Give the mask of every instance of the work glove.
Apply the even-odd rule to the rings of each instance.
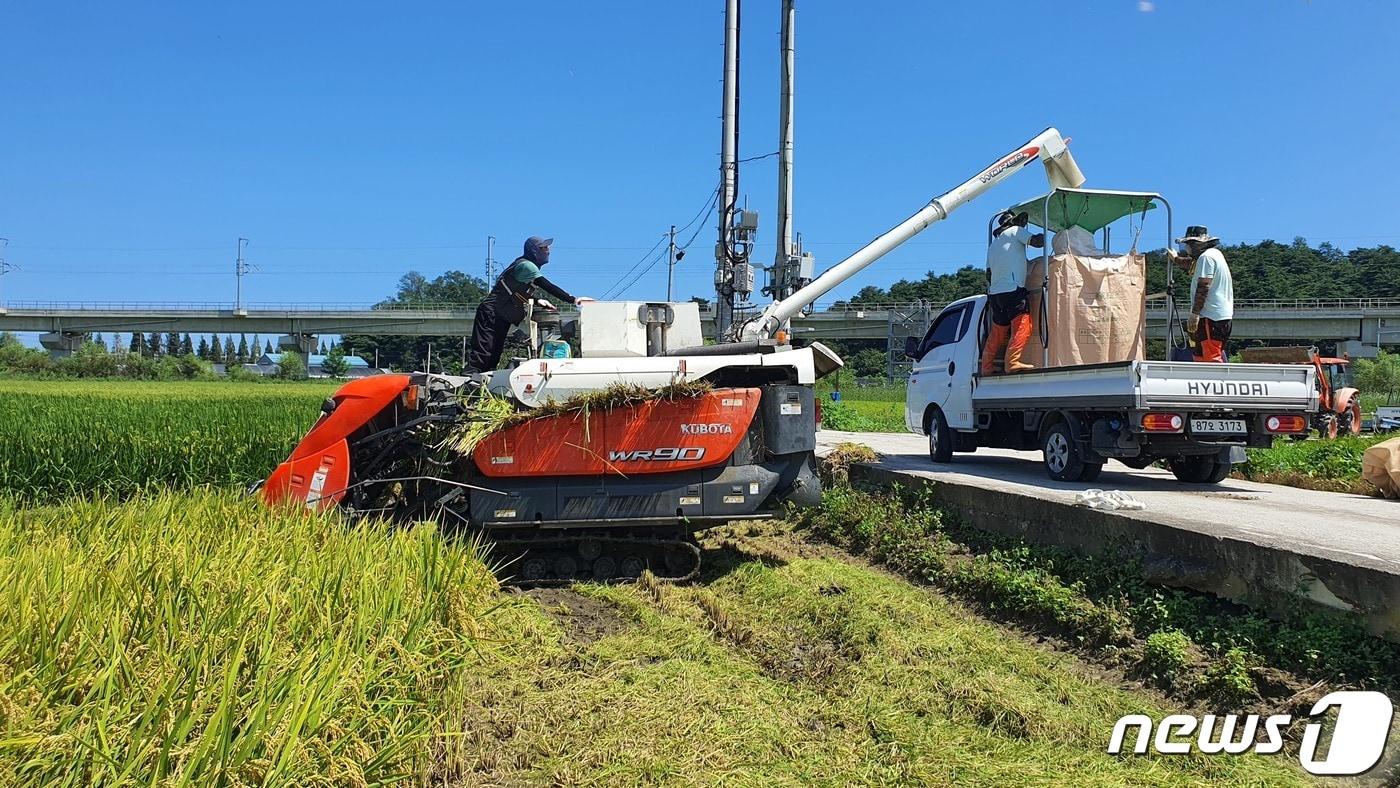
[[[1201,317],[1197,314],[1193,313],[1189,316],[1187,323],[1188,331],[1193,334],[1195,334],[1198,328]]]
[[[1165,251],[1170,264],[1185,270],[1189,270],[1194,262],[1192,258],[1186,255],[1180,253],[1174,249],[1167,247]]]
[[[583,296],[579,296],[575,298],[575,304],[580,304],[588,302],[593,302],[597,300],[590,297]]]
[[[558,312],[557,307],[548,300],[540,298],[541,299],[535,299],[535,306],[551,312]]]

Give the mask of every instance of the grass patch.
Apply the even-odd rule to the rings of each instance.
[[[1008,635],[955,603],[876,569],[825,559],[734,562],[705,586],[669,586],[647,578],[633,585],[581,587],[595,620],[604,605],[620,620],[580,635],[525,596],[502,596],[470,546],[444,540],[431,525],[404,530],[261,506],[230,493],[195,492],[28,508],[0,503],[0,784],[370,785],[375,784],[913,784],[955,781],[992,785],[1052,784],[1073,773],[1078,785],[1291,784],[1303,779],[1284,758],[1111,757],[1103,751],[1114,722],[1125,713],[1167,713],[1151,696],[1124,690],[1088,674],[1073,657]]]
[[[1309,489],[1362,494],[1375,494],[1375,488],[1361,479],[1362,455],[1367,448],[1392,436],[1381,435],[1371,436],[1342,436],[1336,439],[1312,439],[1304,441],[1279,440],[1269,449],[1248,449],[1248,462],[1238,467],[1236,475],[1250,480]]]
[[[1205,594],[1146,583],[1136,562],[1121,555],[1086,556],[996,535],[965,525],[918,497],[834,486],[824,493],[823,506],[797,514],[799,526],[841,546],[881,562],[901,572],[979,601],[992,611],[1041,630],[1049,630],[1146,674],[1171,673],[1169,684],[1185,697],[1232,709],[1254,697],[1289,695],[1302,682],[1323,682],[1395,692],[1400,690],[1400,645],[1369,636],[1357,621],[1318,612],[1301,612],[1279,621]],[[1176,632],[1168,638],[1158,636],[1149,655],[1145,640],[1161,632]],[[1191,654],[1193,645],[1204,655],[1183,661],[1171,654]],[[1283,670],[1300,680],[1280,680],[1269,672]]]
[[[320,415],[319,405],[338,385],[242,385],[223,382],[144,382],[105,380],[71,380],[29,381],[0,380],[0,489],[31,501],[48,501],[73,495],[129,496],[137,492],[202,487],[240,487],[267,474],[281,462]]]
[[[426,774],[431,770],[448,697],[477,659],[478,642],[491,636],[497,584],[468,545],[446,543],[431,525],[405,530],[369,522],[350,529],[342,521],[292,509],[275,511],[231,493],[162,494],[119,504],[100,499],[25,509],[0,501],[0,755],[0,784],[13,785],[183,784],[366,785]]]
[[[905,432],[903,403],[872,401],[848,401],[844,399],[840,402],[826,401],[822,402],[822,427],[827,429],[856,432]]]
[[[1036,647],[968,614],[962,607],[880,571],[826,559],[797,559],[779,567],[746,560],[704,586],[675,586],[643,581],[631,586],[580,586],[576,591],[612,605],[634,625],[587,644],[572,640],[552,618],[503,650],[501,662],[469,679],[459,724],[466,735],[453,739],[442,780],[468,783],[605,785],[679,783],[758,785],[968,783],[982,785],[1056,784],[1072,774],[1077,785],[1303,784],[1305,778],[1284,759],[1261,757],[1148,756],[1121,758],[1103,752],[1115,720],[1128,712],[1164,713],[1150,698],[1113,687],[1084,673],[1070,656]]]

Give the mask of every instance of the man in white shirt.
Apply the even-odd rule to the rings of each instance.
[[[1168,248],[1167,255],[1178,265],[1193,272],[1189,293],[1191,308],[1186,328],[1197,344],[1194,355],[1195,361],[1227,362],[1226,344],[1230,338],[1233,314],[1233,289],[1231,273],[1224,255],[1218,248],[1219,239],[1209,234],[1206,226],[1188,226],[1185,237],[1175,240],[1185,246],[1182,255]]]
[[[1027,213],[1013,214],[1007,210],[998,217],[998,225],[987,253],[990,282],[988,290],[992,320],[981,358],[980,371],[982,375],[994,374],[996,358],[1006,351],[1004,372],[1017,372],[1032,368],[1020,360],[1033,330],[1028,304],[1028,293],[1026,287],[1027,266],[1026,246],[1043,248],[1045,235],[1028,231]]]

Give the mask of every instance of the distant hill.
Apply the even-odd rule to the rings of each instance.
[[[1400,298],[1400,252],[1389,246],[1358,248],[1345,253],[1326,242],[1313,248],[1301,237],[1288,244],[1273,241],[1222,246],[1233,276],[1236,299]],[[940,304],[985,291],[984,265],[980,261],[948,274],[929,273],[921,280],[901,280],[886,288],[871,286],[863,288],[848,303],[867,304],[926,300]],[[1149,252],[1149,292],[1161,291],[1164,279],[1164,251]]]

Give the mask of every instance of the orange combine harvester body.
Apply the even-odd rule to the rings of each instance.
[[[293,505],[402,520],[435,518],[443,527],[482,533],[521,580],[538,583],[637,576],[646,568],[663,577],[690,577],[699,569],[699,553],[692,537],[695,530],[735,519],[773,516],[788,502],[809,506],[821,496],[814,463],[816,409],[812,387],[776,382],[657,397],[614,407],[579,408],[533,418],[486,435],[466,454],[450,448],[450,439],[473,416],[462,404],[459,379],[418,373],[371,377],[347,383],[323,404],[322,415],[292,452],[261,485],[260,496],[269,505]]]
[[[745,435],[760,402],[760,388],[721,390],[676,400],[655,400],[620,408],[578,412],[528,421],[488,436],[475,449],[472,457],[484,477],[616,475],[621,476],[699,469],[724,464]]]

